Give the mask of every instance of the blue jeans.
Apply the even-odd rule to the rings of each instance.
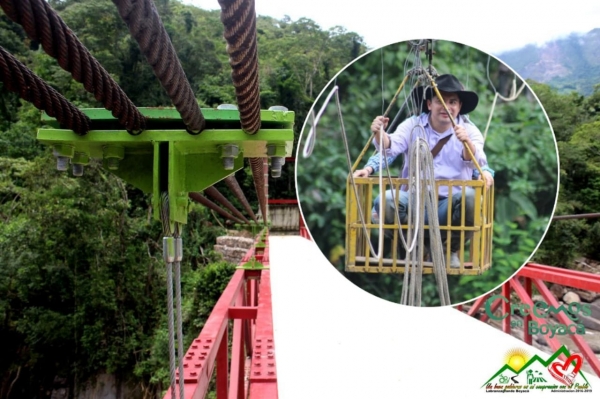
[[[465,193],[465,226],[474,226],[474,201],[475,191],[472,187],[467,187]],[[401,191],[397,194],[398,212],[401,224],[406,224],[408,220],[409,200],[409,192]],[[452,195],[452,199],[451,226],[460,226],[462,214],[462,192]],[[386,190],[385,215],[385,224],[393,224],[396,222],[394,214],[395,210],[395,206],[392,195],[396,195],[396,191]],[[440,197],[438,200],[438,220],[440,226],[447,226],[449,197]],[[461,231],[453,231],[451,234],[451,241],[450,246],[452,252],[457,252],[460,248],[460,239]],[[374,201],[372,211],[372,223],[379,223],[379,205],[380,197],[378,196]],[[465,244],[472,236],[472,232],[470,231],[465,233]],[[429,216],[426,209],[424,220],[425,225],[429,225]],[[442,234],[442,242],[445,243],[447,238],[446,234]],[[387,234],[391,234],[388,228]]]

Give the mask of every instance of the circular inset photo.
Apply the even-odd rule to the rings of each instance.
[[[297,191],[302,214],[311,236],[332,265],[357,286],[385,300],[412,306],[447,306],[469,301],[494,289],[512,276],[531,257],[545,234],[553,214],[559,188],[559,169],[556,143],[550,123],[541,104],[529,87],[511,68],[492,56],[469,46],[449,41],[423,39],[397,43],[373,51],[352,62],[339,72],[318,97],[304,125],[296,158]]]

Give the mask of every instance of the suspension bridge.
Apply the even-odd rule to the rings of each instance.
[[[427,310],[400,306],[377,299],[348,283],[328,262],[311,239],[299,215],[296,235],[280,236],[269,234],[269,204],[282,204],[268,198],[268,173],[278,176],[286,159],[292,155],[294,112],[276,105],[267,110],[260,109],[255,9],[253,0],[219,0],[237,105],[201,110],[152,1],[112,0],[173,103],[174,109],[137,108],[45,0],[0,0],[5,15],[22,26],[30,39],[40,43],[43,49],[103,104],[105,109],[79,109],[6,51],[0,47],[0,78],[4,86],[43,111],[44,128],[38,130],[38,139],[53,148],[58,170],[70,170],[79,177],[92,158],[102,160],[105,167],[142,191],[153,194],[154,217],[163,223],[163,248],[168,288],[170,386],[164,398],[205,398],[213,387],[217,398],[309,398],[398,397],[404,395],[447,394],[449,388],[474,397],[489,374],[481,365],[502,357],[504,348],[531,344],[531,337],[525,337],[525,344],[472,318],[482,301],[475,302],[466,315],[450,307]],[[185,227],[190,200],[196,201],[235,222],[265,226],[255,237],[255,245],[249,250],[212,311],[202,331],[187,350],[182,344],[180,274],[182,251],[181,230]],[[507,283],[524,299],[531,295],[531,282],[549,281],[574,284],[600,293],[600,277],[528,265]],[[259,206],[257,217],[232,173],[242,168],[245,157],[250,163]],[[212,186],[222,179],[244,206],[245,215]],[[600,376],[600,365],[583,338],[575,341],[596,374]],[[438,366],[439,357],[451,358],[453,366]],[[518,279],[525,279],[524,289]]]

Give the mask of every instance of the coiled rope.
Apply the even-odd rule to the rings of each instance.
[[[41,43],[44,50],[47,54],[56,59],[61,67],[70,73],[75,80],[83,84],[84,88],[94,96],[106,109],[110,110],[115,118],[132,134],[139,134],[145,127],[145,118],[108,73],[89,52],[46,1],[42,0],[0,0],[0,5],[8,17],[22,26],[30,39]]]
[[[33,72],[4,49],[0,46],[0,79],[6,86],[10,90],[19,94],[21,98],[31,103],[37,108],[44,111],[49,115],[56,118],[62,127],[72,130],[79,135],[85,135],[90,129],[90,119],[85,115],[62,95],[33,73]]]

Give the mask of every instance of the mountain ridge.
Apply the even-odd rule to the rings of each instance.
[[[523,78],[547,84],[561,92],[574,92],[587,96],[594,92],[594,86],[600,83],[600,28],[596,28],[584,34],[573,33],[563,38],[553,40],[540,45],[531,44],[519,49],[503,52],[498,57],[512,68]]]

